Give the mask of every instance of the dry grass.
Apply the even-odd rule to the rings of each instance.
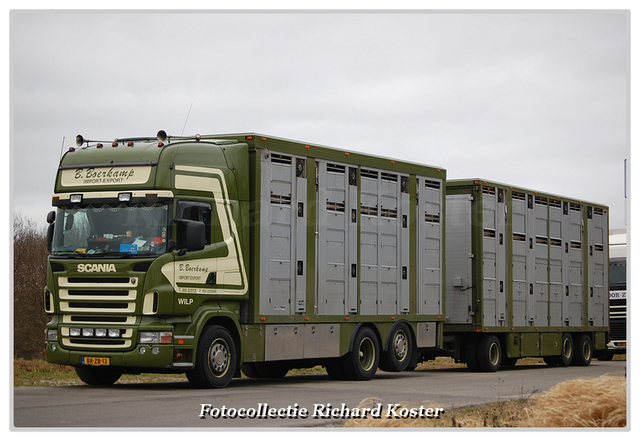
[[[595,378],[581,378],[560,383],[533,400],[533,404],[528,417],[523,423],[524,426],[533,427],[626,427],[626,378],[618,375],[605,375]]]
[[[560,383],[536,398],[525,398],[482,405],[445,409],[445,413],[438,418],[397,418],[383,406],[382,418],[352,419],[346,421],[343,427],[406,427],[410,428],[423,427],[626,427],[626,377],[614,375],[604,375],[597,378],[581,378]],[[402,403],[401,407],[409,409],[421,406],[435,408],[444,407],[432,402]],[[370,408],[381,401],[375,398],[366,398],[357,407]]]

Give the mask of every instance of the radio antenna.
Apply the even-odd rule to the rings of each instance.
[[[185,121],[182,131],[180,136],[182,137],[184,133],[185,128],[189,118],[191,112],[192,106],[193,103],[191,103],[186,120]]]
[[[63,140],[61,146],[60,155],[60,159],[62,156],[62,154],[64,146],[65,138],[67,138],[63,136]]]

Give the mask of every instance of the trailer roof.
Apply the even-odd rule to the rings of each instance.
[[[509,189],[517,192],[528,193],[532,193],[539,196],[554,199],[559,199],[565,201],[579,203],[608,209],[608,206],[603,204],[586,201],[573,197],[564,196],[540,191],[528,188],[521,187],[480,178],[476,178],[474,179],[461,179],[447,180],[447,186],[452,188],[469,186],[481,184],[505,189]]]

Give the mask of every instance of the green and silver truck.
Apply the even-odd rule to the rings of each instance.
[[[223,387],[242,372],[251,377],[282,377],[290,368],[324,365],[332,378],[369,380],[379,368],[397,372],[414,366],[430,350],[443,348],[444,297],[444,232],[445,170],[254,134],[214,136],[168,137],[162,130],[155,139],[120,139],[113,142],[86,141],[78,135],[78,148],[70,148],[61,159],[56,180],[48,236],[51,254],[44,297],[46,312],[53,316],[46,328],[46,361],[75,366],[79,377],[88,384],[110,384],[124,373],[157,372],[185,373],[195,387]]]
[[[589,364],[593,353],[605,349],[608,338],[607,254],[608,208],[480,180],[447,182],[443,169],[250,133],[169,138],[163,130],[154,138],[117,139],[112,142],[88,141],[78,135],[77,146],[64,153],[58,169],[53,198],[56,210],[48,214],[49,271],[44,294],[45,310],[53,317],[46,327],[45,355],[48,362],[75,366],[78,376],[88,384],[112,384],[123,374],[150,372],[184,373],[195,387],[224,387],[235,377],[279,378],[293,368],[322,365],[333,379],[370,380],[377,370],[401,371],[415,368],[419,362],[446,354],[478,371],[494,371],[523,357],[541,356],[550,364]]]

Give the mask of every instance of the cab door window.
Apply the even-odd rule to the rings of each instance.
[[[205,224],[205,244],[207,245],[211,244],[212,220],[212,208],[210,203],[195,201],[179,201],[177,207],[176,219],[184,219],[202,222]]]

